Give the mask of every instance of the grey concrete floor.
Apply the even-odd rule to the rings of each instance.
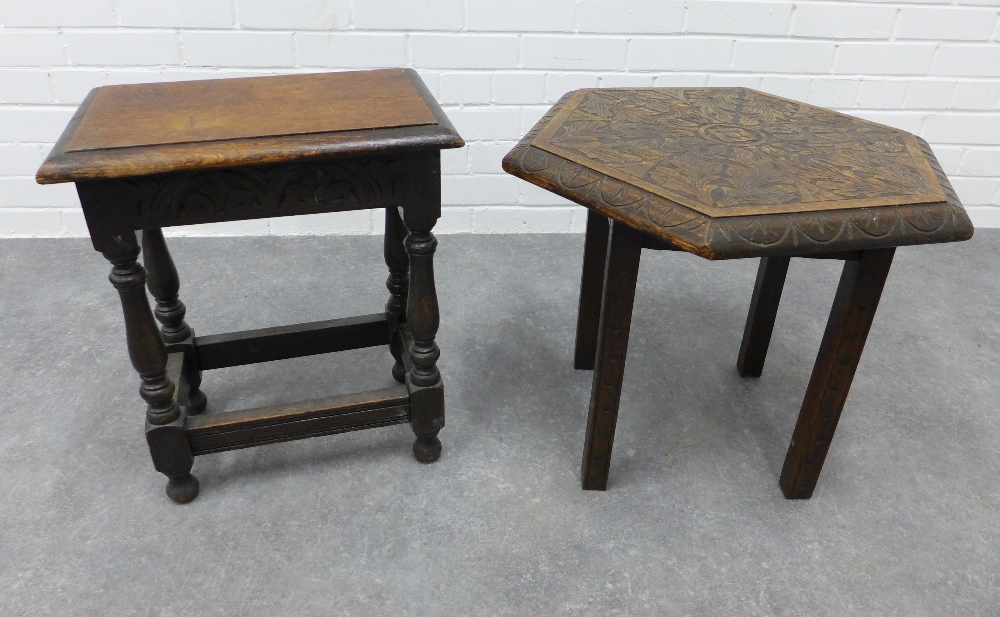
[[[412,434],[406,425],[200,457],[194,466],[203,491],[195,502],[181,507],[167,500],[145,449],[137,378],[128,364],[117,297],[106,278],[108,265],[84,240],[5,240],[0,249],[0,615],[734,615],[997,616],[1000,605],[1000,232],[985,230],[965,244],[900,249],[819,487],[811,501],[785,501],[776,484],[840,271],[838,262],[793,261],[763,378],[742,380],[733,369],[756,269],[754,261],[711,263],[689,255],[644,252],[609,491],[582,492],[578,477],[591,375],[571,368],[582,236],[442,236],[436,265],[443,320],[439,340],[449,408],[441,461],[424,467],[410,457]],[[177,239],[172,242],[192,326],[204,334],[375,312],[386,300],[379,237]],[[390,357],[382,348],[206,372],[210,412],[389,385]]]

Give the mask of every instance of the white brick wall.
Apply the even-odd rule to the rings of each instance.
[[[36,186],[31,176],[88,90],[99,85],[393,66],[416,67],[468,142],[468,148],[442,154],[444,214],[439,231],[488,233],[582,231],[583,210],[501,172],[500,159],[563,92],[582,87],[662,86],[746,86],[836,109],[917,133],[930,141],[977,224],[1000,227],[1000,0],[801,0],[281,0],[0,0],[0,236],[84,235],[86,230],[72,186]],[[365,212],[184,228],[186,234],[238,234],[377,233],[381,226],[379,213]]]

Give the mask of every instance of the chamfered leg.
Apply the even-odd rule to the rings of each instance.
[[[585,490],[606,490],[623,377],[627,347],[642,244],[642,235],[622,223],[611,223],[608,247],[604,270],[604,279],[597,341],[596,358],[582,467],[582,485]]]
[[[737,362],[739,374],[745,377],[760,377],[772,334],[775,320],[790,259],[789,257],[766,257],[761,259]]]
[[[189,502],[197,496],[199,487],[197,479],[190,473],[193,463],[193,457],[185,432],[186,417],[175,400],[175,385],[166,375],[167,355],[166,348],[151,311],[144,287],[147,272],[137,262],[139,247],[133,234],[118,236],[118,244],[102,253],[114,265],[109,279],[119,293],[125,320],[127,345],[131,362],[141,378],[140,396],[147,402],[145,432],[155,468],[168,477],[167,495],[177,503]]]
[[[583,263],[580,290],[574,364],[574,368],[582,370],[594,370],[601,306],[601,297],[604,280],[604,271],[607,252],[610,220],[605,216],[588,208]]]
[[[194,351],[194,332],[185,321],[186,307],[179,297],[180,282],[176,268],[160,228],[150,228],[142,231],[142,254],[147,276],[146,284],[150,294],[156,299],[155,317],[161,324],[161,334],[165,343],[173,349],[183,349],[185,353],[185,362],[189,386],[186,408],[189,415],[199,414],[206,408],[207,398],[200,388],[202,378],[201,371],[197,363],[197,355]]]
[[[405,383],[405,369],[403,361],[405,346],[398,326],[405,321],[405,316],[409,285],[409,259],[403,243],[407,233],[397,206],[386,207],[384,246],[384,257],[389,270],[386,286],[390,293],[385,309],[390,331],[390,351],[395,361],[392,370],[393,379],[401,383]]]
[[[787,499],[806,499],[811,496],[817,482],[862,353],[892,261],[895,248],[862,251],[859,258],[846,261],[817,358],[780,476],[780,486]]]

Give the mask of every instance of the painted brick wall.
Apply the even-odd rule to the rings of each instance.
[[[882,2],[661,0],[37,0],[0,0],[0,235],[83,235],[85,230],[72,186],[35,186],[32,175],[85,93],[98,85],[392,66],[416,67],[469,143],[464,150],[446,152],[443,159],[445,213],[439,230],[455,232],[581,231],[583,210],[502,173],[499,159],[564,92],[581,87],[650,86],[746,86],[828,107],[914,132],[930,141],[977,224],[1000,227],[1000,0]],[[261,234],[368,233],[381,228],[376,216],[366,213],[280,219],[189,229],[189,233]]]

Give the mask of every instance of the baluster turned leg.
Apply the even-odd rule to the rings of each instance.
[[[642,243],[641,233],[617,222],[612,224],[604,277],[599,330],[597,339],[596,364],[593,379],[582,466],[582,486],[584,490],[605,490],[607,486],[613,442],[619,406]]]
[[[859,260],[846,260],[831,312],[780,477],[780,485],[787,499],[807,499],[812,495],[832,440],[868,335],[892,261],[895,248],[863,251]]]
[[[760,377],[771,338],[790,259],[786,257],[766,257],[761,259],[737,363],[738,373],[744,377]]]
[[[406,236],[406,229],[396,206],[388,206],[386,210],[384,245],[384,257],[389,270],[386,286],[390,293],[385,309],[390,331],[390,351],[395,360],[392,370],[393,379],[401,383],[405,383],[405,369],[403,361],[405,346],[398,326],[405,321],[409,283],[409,259],[404,246],[404,240]]]
[[[186,308],[179,298],[180,283],[177,271],[160,228],[151,228],[142,231],[142,252],[147,275],[147,287],[150,293],[156,300],[155,317],[162,324],[161,331],[164,342],[174,348],[184,347],[185,355],[185,365],[189,386],[188,398],[186,407],[189,415],[199,414],[206,408],[207,397],[200,389],[202,378],[193,345],[194,333],[185,321]]]
[[[574,364],[574,368],[582,370],[594,370],[601,305],[601,296],[604,279],[604,270],[608,244],[609,220],[606,216],[592,210],[588,210],[583,263],[580,290]]]
[[[119,293],[125,320],[127,344],[131,362],[141,378],[140,396],[147,402],[145,432],[155,468],[168,477],[167,496],[179,503],[189,502],[197,496],[199,487],[197,479],[190,473],[193,463],[193,457],[185,432],[186,416],[177,405],[175,398],[175,386],[166,375],[167,355],[166,348],[151,311],[144,287],[147,272],[137,262],[139,247],[132,236],[119,237],[119,244],[112,250],[105,251],[104,255],[114,265],[109,279]]]
[[[410,262],[410,286],[406,312],[406,324],[412,339],[408,352],[413,367],[406,379],[411,393],[412,426],[417,438],[413,447],[414,456],[420,461],[427,463],[438,460],[441,452],[441,444],[437,436],[444,423],[444,407],[443,386],[440,373],[436,365],[440,351],[434,339],[439,326],[439,312],[433,273],[433,256],[438,242],[429,229],[411,229],[404,243]]]

